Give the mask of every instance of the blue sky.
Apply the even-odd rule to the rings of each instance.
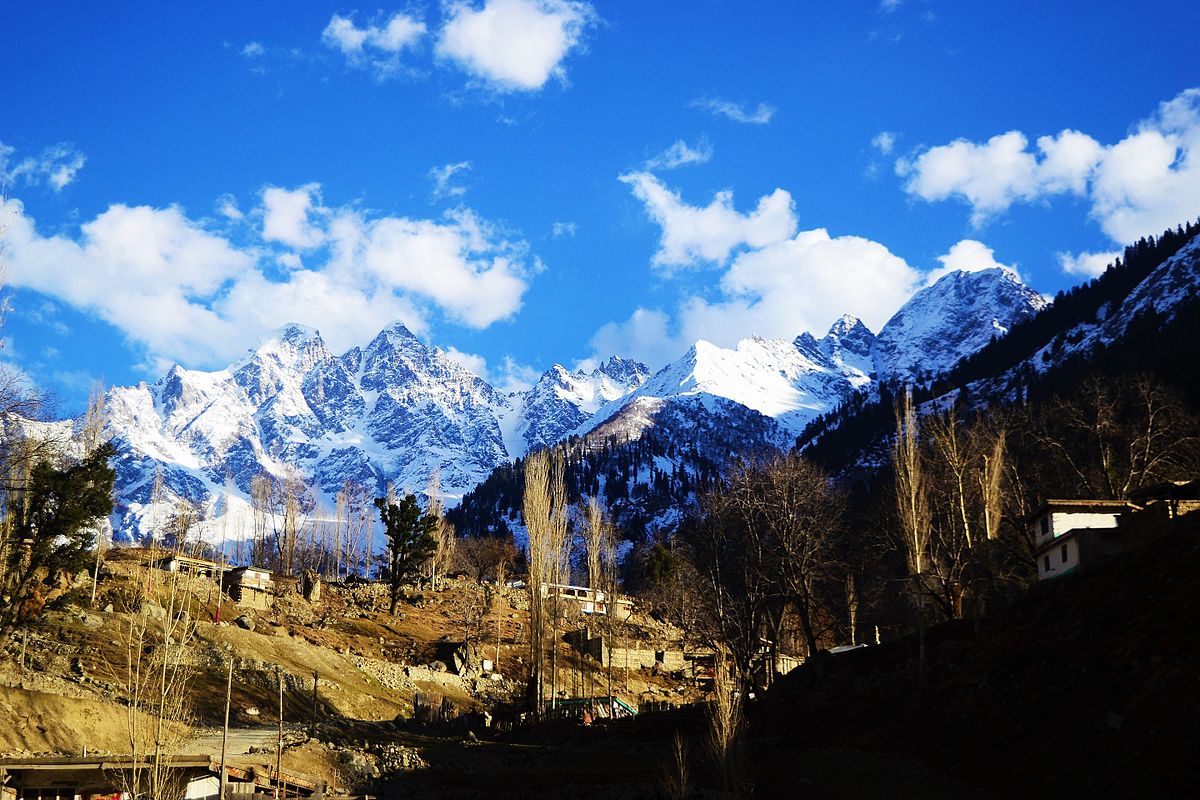
[[[728,2],[509,0],[364,6],[317,3],[45,3],[9,2],[0,39],[9,66],[0,121],[0,165],[9,198],[1,223],[10,296],[3,359],[58,396],[60,413],[78,413],[94,380],[120,385],[158,377],[172,362],[203,369],[223,367],[271,330],[291,320],[313,325],[339,353],[397,318],[501,387],[517,387],[556,361],[572,367],[617,352],[659,367],[699,337],[727,346],[746,336],[821,333],[842,313],[855,313],[875,329],[916,289],[947,269],[1013,265],[1030,285],[1048,294],[1083,280],[1127,240],[1200,215],[1200,73],[1193,50],[1200,6],[1189,2]]]

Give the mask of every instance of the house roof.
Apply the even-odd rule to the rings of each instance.
[[[106,755],[107,756],[0,758],[0,768],[7,771],[22,770],[51,771],[94,769],[104,771],[127,769],[135,764],[144,766],[150,763],[152,756]],[[200,754],[196,755],[164,755],[164,760],[169,766],[184,769],[201,769],[216,774],[220,773],[220,761],[211,755]],[[276,776],[273,769],[241,768],[227,765],[229,776],[237,780],[251,782],[258,786],[272,786]],[[281,775],[283,783],[311,791],[316,789],[317,783],[310,778],[283,771]]]
[[[1093,499],[1048,499],[1034,511],[1025,518],[1026,523],[1033,521],[1048,510],[1075,511],[1085,512],[1090,511],[1104,511],[1115,513],[1134,507],[1132,503],[1127,500]]]
[[[98,769],[118,769],[131,766],[135,763],[134,757],[127,755],[108,755],[104,756],[60,757],[0,758],[0,768],[11,770]],[[214,763],[211,755],[169,755],[163,759],[172,766],[183,768],[211,768]],[[143,765],[149,763],[150,756],[141,756],[136,758],[136,764]],[[219,763],[215,768],[219,769]]]
[[[178,553],[169,553],[153,559],[153,564],[158,564],[172,561],[176,561],[183,565],[200,566],[213,569],[229,569],[229,565],[223,565],[217,562],[211,560],[189,556]]]

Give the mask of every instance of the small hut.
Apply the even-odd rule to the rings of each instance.
[[[269,610],[273,598],[275,586],[270,572],[259,567],[244,566],[231,570],[226,576],[223,587],[226,594],[240,607],[261,610]]]

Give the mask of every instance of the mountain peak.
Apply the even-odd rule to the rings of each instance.
[[[864,359],[869,360],[876,336],[854,315],[845,314],[835,322],[821,341],[822,349],[834,363],[841,364],[847,360],[847,355],[855,357],[855,367],[868,374],[872,371]]]
[[[292,322],[288,323],[277,330],[273,337],[296,343],[317,339],[321,339],[321,335],[317,329],[310,326]]]
[[[614,355],[596,369],[596,373],[603,374],[620,383],[627,384],[635,381],[639,383],[649,376],[649,369],[642,363],[632,359],[627,359]]]
[[[869,331],[859,318],[850,314],[844,314],[831,326],[827,333],[827,337],[831,336],[844,337],[852,332],[856,332],[860,329]]]
[[[931,285],[916,292],[887,323],[876,338],[872,353],[879,378],[909,378],[924,372],[936,373],[946,371],[961,358],[982,348],[993,336],[1006,333],[1017,322],[1033,315],[1046,305],[1046,299],[1023,283],[1016,272],[1006,267],[993,267],[981,270],[949,272]]]

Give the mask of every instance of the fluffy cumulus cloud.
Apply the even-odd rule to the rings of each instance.
[[[919,151],[896,162],[896,172],[905,178],[904,191],[930,202],[955,198],[970,205],[972,223],[978,226],[1017,203],[1040,201],[1062,193],[1081,197],[1089,203],[1091,215],[1114,242],[1125,243],[1173,226],[1200,213],[1200,89],[1194,87],[1163,103],[1152,116],[1137,123],[1125,138],[1107,146],[1085,133],[1067,129],[1055,135],[1040,136],[1033,147],[1021,131],[1001,133],[981,143],[963,139]]]
[[[312,215],[320,208],[319,187],[314,183],[292,190],[269,186],[262,192],[263,214],[263,239],[269,242],[277,242],[299,250],[308,249],[318,246],[324,241],[324,231],[312,219]]]
[[[1069,274],[1090,278],[1099,276],[1121,255],[1121,251],[1106,251],[1102,252],[1086,252],[1075,254],[1064,252],[1057,253],[1059,264],[1063,271]]]
[[[425,22],[404,13],[398,12],[390,17],[359,27],[355,22],[352,15],[345,17],[335,13],[322,33],[322,41],[327,47],[341,52],[350,67],[369,69],[382,80],[397,74],[401,71],[400,57],[404,50],[415,48],[427,31]]]
[[[350,207],[330,208],[322,204],[319,187],[312,185],[294,189],[268,188],[248,218],[262,220],[262,227],[244,226],[245,240],[236,241],[187,216],[181,208],[115,205],[81,225],[77,233],[42,234],[19,200],[8,201],[2,211],[9,223],[6,240],[10,282],[71,305],[113,324],[146,353],[146,369],[157,370],[175,360],[195,367],[220,366],[241,352],[247,343],[288,322],[297,321],[319,327],[336,350],[362,342],[393,320],[400,319],[417,332],[425,331],[434,316],[477,329],[513,316],[520,308],[530,275],[540,266],[523,242],[512,242],[468,209],[435,220],[371,215]],[[115,286],[133,287],[114,292]]]
[[[745,213],[735,210],[732,191],[719,191],[707,206],[699,207],[686,204],[677,192],[666,186],[659,178],[647,172],[634,172],[622,175],[619,179],[632,187],[633,193],[645,206],[647,213],[661,228],[660,246],[653,258],[654,265],[668,269],[706,264],[725,264],[735,250],[744,247],[757,248],[785,239],[794,233],[796,226],[793,200],[789,193],[780,189],[760,199],[755,209]]]
[[[565,80],[565,71],[562,65],[569,52],[581,45],[586,29],[598,19],[589,3],[572,0],[487,0],[481,5],[471,2],[452,2],[447,9],[447,20],[439,35],[435,51],[439,57],[458,66],[496,90],[504,92],[540,90],[552,78]]]
[[[465,352],[454,347],[450,347],[444,351],[446,356],[460,365],[475,375],[486,380],[488,375],[488,367],[486,359],[481,355]]]
[[[714,154],[712,146],[706,139],[702,139],[693,147],[681,139],[676,141],[672,145],[662,152],[648,160],[645,164],[646,170],[667,170],[690,164],[706,163],[710,161]]]
[[[738,123],[760,125],[768,124],[778,109],[761,102],[755,108],[749,109],[740,104],[718,98],[700,98],[691,103],[692,107],[702,109],[716,116],[723,117]]]
[[[39,155],[16,158],[17,150],[0,142],[0,183],[47,186],[58,193],[74,181],[86,162],[86,156],[69,143],[61,143],[45,148]]]
[[[878,242],[855,236],[832,236],[823,228],[797,232],[790,195],[781,189],[759,200],[756,212],[741,215],[732,208],[732,199],[720,196],[707,207],[687,206],[676,193],[656,181],[646,185],[625,179],[644,202],[648,215],[663,227],[662,247],[654,259],[659,262],[664,253],[677,255],[685,263],[701,260],[726,266],[714,291],[685,292],[675,309],[637,308],[627,319],[602,326],[591,339],[594,358],[613,353],[629,354],[656,367],[675,357],[694,341],[701,338],[728,347],[750,334],[790,339],[806,329],[821,334],[843,313],[855,314],[875,331],[924,283],[922,274]],[[713,239],[713,226],[740,230]],[[758,226],[753,242],[745,232]],[[755,214],[760,217],[755,226],[750,223]],[[761,223],[778,215],[771,225]],[[641,191],[648,186],[656,192]]]

